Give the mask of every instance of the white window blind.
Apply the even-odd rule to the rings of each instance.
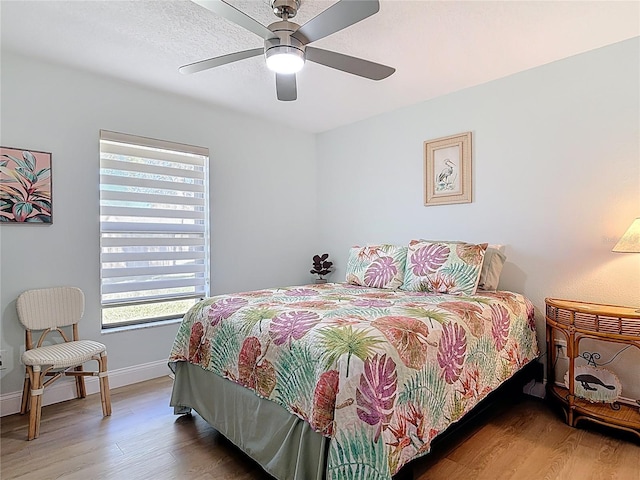
[[[209,264],[208,191],[208,149],[101,130],[100,135],[100,221],[101,243],[101,301],[103,309],[103,326],[113,326],[181,316],[197,299],[208,295]]]

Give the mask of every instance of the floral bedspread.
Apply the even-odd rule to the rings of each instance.
[[[538,356],[532,304],[522,295],[504,291],[473,296],[439,295],[358,287],[345,284],[325,284],[265,290],[212,297],[197,304],[185,316],[177,334],[170,356],[169,362],[187,361],[253,390],[257,395],[272,400],[306,421],[318,432],[332,438],[327,468],[327,479],[388,479],[410,460],[428,452],[432,439],[523,366]]]

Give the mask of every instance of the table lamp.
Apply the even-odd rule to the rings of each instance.
[[[640,253],[640,217],[634,220],[631,225],[617,243],[612,250],[612,252],[621,253]],[[635,311],[640,314],[640,308]]]
[[[640,253],[640,217],[634,220],[631,225],[617,243],[612,250],[613,252],[622,253]]]

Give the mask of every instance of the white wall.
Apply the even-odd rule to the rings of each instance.
[[[1,349],[6,350],[1,380],[1,393],[20,391],[24,372],[19,362],[25,336],[15,313],[15,298],[26,289],[68,284],[82,287],[86,295],[86,312],[80,331],[82,337],[98,340],[108,345],[110,371],[167,359],[178,324],[117,333],[101,334],[99,316],[99,129],[105,129],[207,147],[210,151],[211,181],[212,293],[220,293],[310,282],[311,257],[316,252],[316,194],[308,186],[315,178],[315,137],[301,132],[287,136],[287,148],[283,149],[277,125],[268,122],[113,80],[4,53],[2,61],[1,145],[53,152],[53,226],[5,225],[0,226],[0,277]]]
[[[610,250],[635,217],[640,216],[640,107],[639,38],[626,41],[318,135],[317,145],[319,214],[323,248],[331,253],[338,268],[333,278],[343,278],[348,248],[355,244],[382,242],[404,244],[414,238],[445,239],[507,244],[507,261],[499,288],[525,293],[536,305],[539,340],[544,341],[544,297],[551,297],[640,306],[640,254],[614,254]],[[423,206],[423,141],[468,131],[473,133],[473,204]],[[619,357],[623,370],[632,365],[635,398],[640,398],[640,358],[632,348]]]

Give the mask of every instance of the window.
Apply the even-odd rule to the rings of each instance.
[[[208,149],[139,137],[102,130],[100,134],[100,207],[102,328],[179,318],[199,299],[208,295],[209,279]]]

